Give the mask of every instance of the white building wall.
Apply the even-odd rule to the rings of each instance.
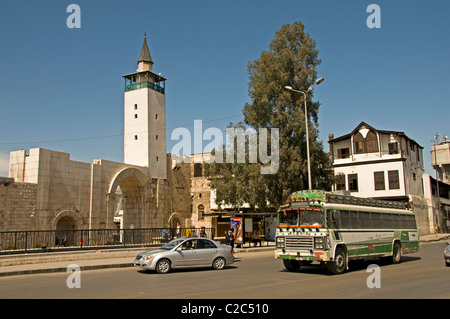
[[[346,189],[349,190],[348,177],[349,174],[357,174],[358,178],[358,191],[351,191],[351,196],[364,197],[371,197],[375,198],[380,197],[399,197],[406,196],[405,188],[405,184],[403,176],[403,161],[397,161],[395,162],[373,163],[374,164],[367,163],[363,165],[355,165],[351,166],[335,167],[335,177],[341,174],[345,174],[345,181]],[[389,186],[388,171],[398,171],[399,177],[399,189],[390,189]],[[376,172],[384,172],[385,190],[375,190],[375,180],[374,173]]]

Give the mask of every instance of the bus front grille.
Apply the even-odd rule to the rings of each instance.
[[[297,237],[285,237],[285,248],[304,249],[313,249],[314,244],[313,237],[307,236],[301,236]]]

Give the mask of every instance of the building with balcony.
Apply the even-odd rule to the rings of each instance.
[[[329,140],[332,164],[335,181],[333,188],[337,191],[349,191],[353,196],[395,200],[409,200],[409,195],[423,196],[422,176],[424,171],[423,166],[423,147],[403,132],[381,130],[377,129],[362,121],[353,131],[348,134],[338,137],[331,135]]]

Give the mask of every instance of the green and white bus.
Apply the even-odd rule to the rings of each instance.
[[[300,191],[291,194],[286,202],[282,203],[278,215],[276,237],[276,248],[275,257],[283,260],[285,268],[290,271],[298,271],[302,265],[309,265],[314,262],[327,267],[329,271],[335,274],[341,274],[347,269],[349,260],[376,257],[384,257],[395,263],[399,263],[403,254],[414,252],[419,249],[419,237],[414,213],[408,209],[406,203],[339,195],[320,191]]]

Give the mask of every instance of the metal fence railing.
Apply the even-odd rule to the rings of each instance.
[[[176,237],[205,237],[214,239],[215,231],[213,228],[183,228],[179,229],[167,228],[143,228],[139,229],[108,229],[74,230],[49,230],[27,231],[6,231],[0,232],[0,254],[17,253],[25,253],[47,251],[70,250],[74,250],[107,247],[124,247],[161,245]]]

